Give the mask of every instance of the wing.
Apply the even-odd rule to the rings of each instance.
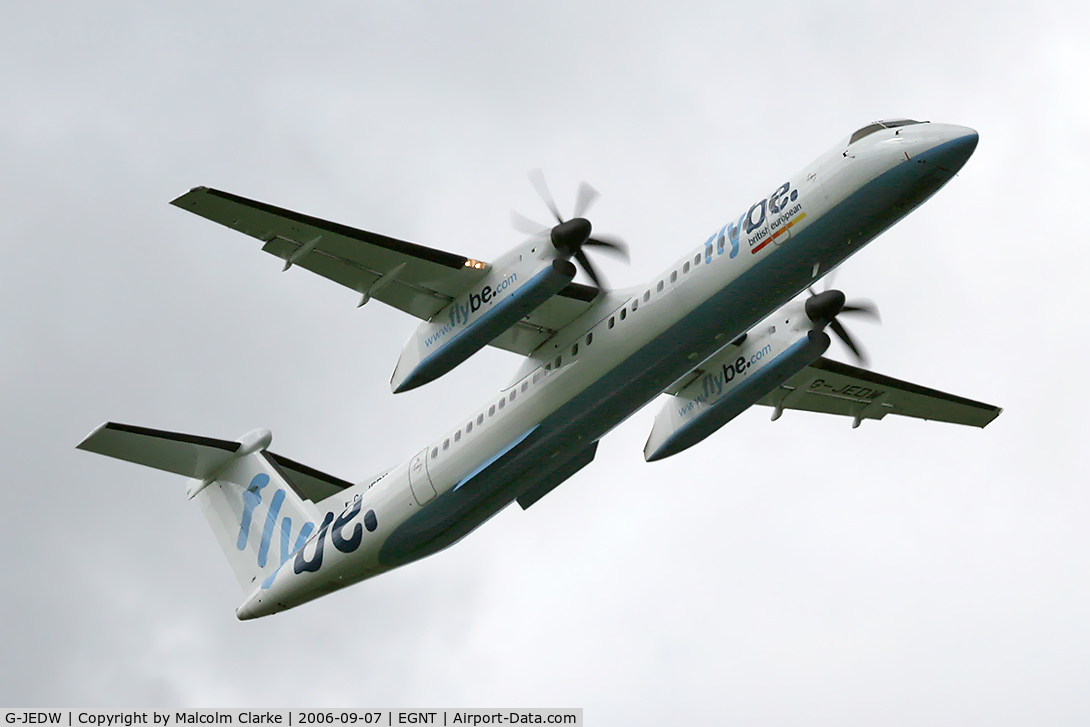
[[[172,201],[174,205],[258,239],[264,243],[263,250],[284,260],[287,267],[294,265],[307,269],[368,297],[372,297],[419,318],[427,319],[443,308],[451,299],[481,279],[487,267],[465,257],[312,217],[210,188],[198,187]]]
[[[485,278],[489,266],[477,260],[327,221],[207,187],[196,187],[170,203],[264,242],[263,250],[285,261],[285,270],[296,265],[349,288],[361,295],[361,304],[373,298],[426,321],[431,318],[452,300]],[[573,283],[492,342],[493,346],[527,355],[554,333],[585,311],[597,290]]]
[[[778,413],[785,408],[851,416],[855,427],[864,419],[883,419],[887,413],[979,427],[984,427],[1001,413],[1001,408],[902,381],[822,357],[760,400],[759,404],[775,407]]]

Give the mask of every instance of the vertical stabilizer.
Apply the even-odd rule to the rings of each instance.
[[[314,529],[317,515],[313,504],[301,498],[266,451],[261,450],[236,459],[216,475],[214,481],[200,489],[195,495],[243,590],[248,594],[263,580],[269,577],[301,547]]]
[[[114,423],[102,424],[81,443],[78,448],[190,477],[186,493],[199,503],[244,592],[249,593],[262,581],[270,576],[302,546],[313,531],[318,517],[312,498],[342,489],[348,484],[306,468],[304,483],[309,491],[300,491],[283,467],[301,469],[302,466],[267,452],[272,436],[268,430],[256,430],[233,442]]]

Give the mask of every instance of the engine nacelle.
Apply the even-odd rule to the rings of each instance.
[[[570,283],[576,274],[576,267],[569,260],[553,259],[523,282],[518,270],[499,273],[486,279],[483,285],[467,292],[453,301],[430,320],[422,324],[404,346],[391,380],[393,393],[400,393],[429,382],[448,372],[489,343]]]
[[[671,397],[659,412],[644,450],[646,461],[656,461],[680,452],[700,442],[821,356],[830,345],[830,338],[824,331],[812,328],[811,322],[798,310],[786,329],[777,334],[774,327],[765,327],[763,333],[750,333],[738,344],[730,344],[699,367],[703,373]],[[769,321],[783,323],[783,314],[776,314]]]

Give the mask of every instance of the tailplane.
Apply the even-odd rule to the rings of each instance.
[[[79,444],[77,448],[186,476],[188,497],[198,501],[244,592],[249,594],[259,584],[272,576],[307,540],[321,518],[315,504],[352,485],[267,451],[272,435],[268,430],[255,430],[234,442],[108,422],[100,426]]]

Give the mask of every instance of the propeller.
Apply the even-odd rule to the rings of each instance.
[[[526,234],[539,234],[549,230],[551,243],[561,257],[567,259],[573,257],[598,289],[604,289],[602,278],[584,250],[586,246],[629,260],[627,245],[621,239],[611,236],[592,236],[592,224],[584,216],[599,196],[598,192],[586,182],[581,183],[577,191],[575,207],[572,218],[564,220],[547,186],[542,169],[535,169],[527,174],[531,183],[558,223],[552,227],[540,224],[516,212],[512,212],[512,224],[515,229]]]
[[[838,290],[826,290],[818,294],[809,288],[810,296],[805,303],[805,312],[812,322],[822,327],[828,326],[833,332],[851,351],[862,366],[868,366],[868,358],[865,352],[836,317],[842,314],[863,315],[880,322],[880,318],[877,307],[871,300],[858,300],[851,303],[847,302],[844,293]]]

